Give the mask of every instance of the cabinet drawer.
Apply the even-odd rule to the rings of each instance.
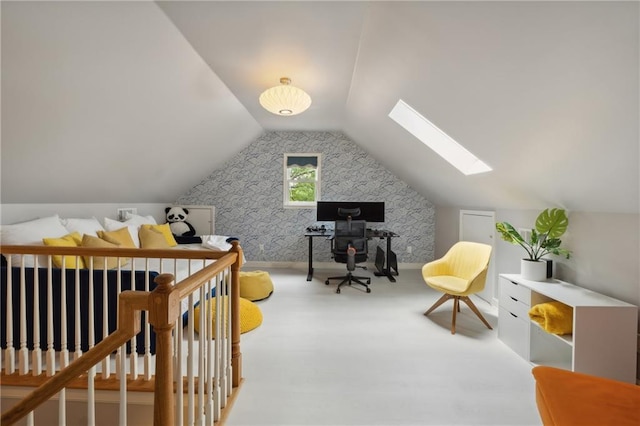
[[[519,355],[526,360],[529,361],[529,340],[530,324],[528,320],[513,315],[503,307],[499,307],[498,328],[498,338]]]
[[[525,286],[515,283],[510,280],[500,277],[500,297],[502,298],[503,295],[514,299],[528,306],[532,305],[531,304],[531,290]]]
[[[530,306],[516,299],[515,297],[501,293],[499,300],[499,306],[505,309],[505,310],[523,320],[529,321],[529,317],[528,313],[530,309]]]

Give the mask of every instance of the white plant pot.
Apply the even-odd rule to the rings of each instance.
[[[534,281],[546,281],[547,277],[547,263],[544,261],[534,261],[526,259],[521,259],[521,275],[523,279]]]

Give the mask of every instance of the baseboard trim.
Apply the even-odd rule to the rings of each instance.
[[[244,265],[244,267],[251,268],[276,268],[293,269],[308,270],[308,262],[286,261],[254,261],[248,260]],[[334,262],[313,262],[313,269],[326,269],[330,270],[335,269],[344,269],[344,265]],[[399,271],[413,269],[421,269],[424,263],[402,263],[398,265]],[[369,270],[376,270],[374,263],[367,262],[365,265]]]

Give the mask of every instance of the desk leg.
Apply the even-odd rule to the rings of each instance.
[[[386,275],[391,282],[396,282],[395,278],[392,275],[391,262],[390,264],[391,256],[391,237],[386,238],[387,242],[386,261],[386,270],[385,268]]]
[[[313,277],[313,238],[310,236],[306,238],[310,239],[309,240],[308,257],[308,270],[307,281],[311,281]]]
[[[386,257],[385,261],[386,263],[385,267],[378,271],[374,272],[374,275],[379,276],[386,276],[390,282],[396,282],[396,280],[393,276],[393,272],[391,266],[391,237],[386,237],[387,244],[386,245]],[[397,271],[396,274],[397,276]]]

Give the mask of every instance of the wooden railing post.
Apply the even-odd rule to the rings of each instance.
[[[232,325],[231,329],[232,341],[232,383],[233,387],[238,387],[242,377],[242,355],[240,349],[240,309],[239,304],[240,296],[240,284],[239,275],[242,264],[243,257],[243,253],[238,241],[231,242],[232,248],[228,251],[237,253],[237,258],[235,263],[231,267],[232,272],[231,277],[231,293],[230,297],[231,303],[231,319]]]
[[[180,303],[179,296],[172,285],[174,279],[173,275],[164,273],[157,276],[154,281],[157,285],[156,289],[149,295],[149,322],[154,328],[156,335],[156,365],[154,399],[154,426],[173,425],[174,417],[173,364],[172,360],[173,348],[172,332],[176,321],[180,314]]]

